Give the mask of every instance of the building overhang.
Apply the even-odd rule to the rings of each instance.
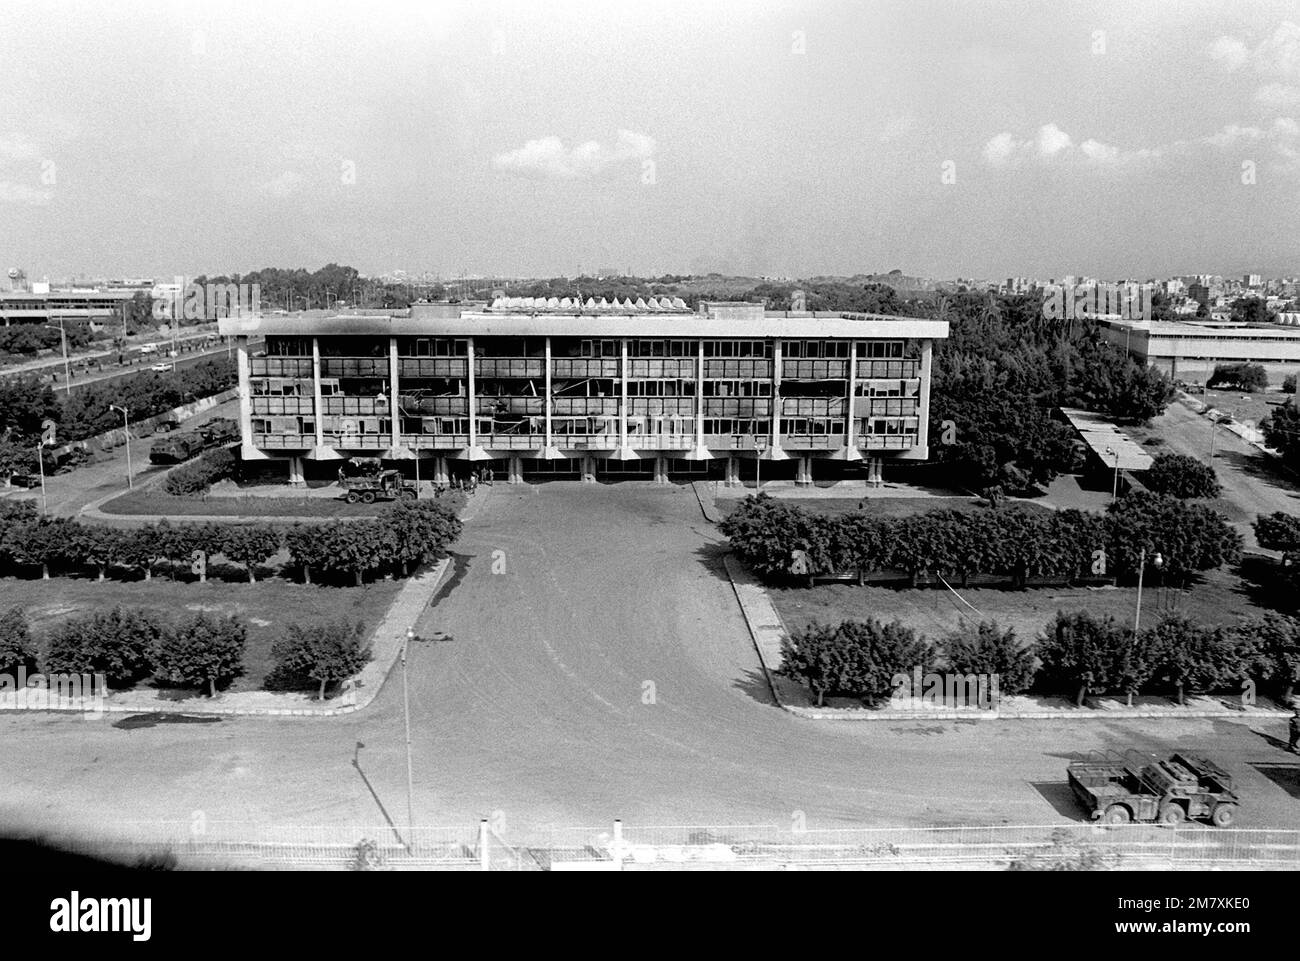
[[[492,458],[481,446],[475,445],[471,445],[460,450],[455,454],[451,455],[453,459],[475,462],[491,460]]]

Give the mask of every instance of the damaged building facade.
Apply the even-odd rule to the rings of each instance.
[[[693,311],[679,299],[655,298],[621,302],[499,297],[490,304],[417,304],[404,311],[379,314],[236,316],[220,320],[220,333],[236,339],[243,459],[284,461],[292,483],[334,472],[323,463],[356,456],[378,457],[422,479],[443,482],[454,474],[489,466],[498,477],[517,483],[530,474],[598,480],[603,476],[640,476],[666,482],[673,475],[704,475],[733,485],[761,470],[763,478],[790,477],[801,483],[850,471],[878,484],[885,459],[923,460],[929,455],[928,414],[933,343],[949,333],[946,321],[841,312],[767,311],[761,304],[706,302]],[[249,337],[265,338],[254,356]]]

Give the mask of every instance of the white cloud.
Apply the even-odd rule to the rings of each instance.
[[[1300,86],[1278,83],[1267,83],[1257,89],[1254,96],[1256,102],[1266,107],[1277,108],[1283,108],[1295,105],[1300,105]]]
[[[499,170],[564,179],[575,179],[592,177],[618,164],[647,159],[653,155],[657,143],[651,137],[628,130],[619,130],[617,141],[608,146],[591,140],[566,149],[559,137],[549,136],[527,141],[522,147],[496,155],[491,162]]]
[[[285,170],[276,177],[262,185],[262,190],[273,197],[284,198],[296,193],[301,187],[304,179],[300,174],[290,170]]]
[[[8,181],[0,181],[0,204],[14,204],[36,206],[47,204],[52,199],[52,192],[33,188],[27,185]]]
[[[1229,72],[1238,69],[1244,65],[1250,57],[1250,53],[1245,43],[1238,38],[1227,36],[1219,36],[1210,46],[1208,52],[1211,59],[1220,62]]]
[[[9,133],[0,133],[0,158],[19,161],[27,161],[41,158],[45,153],[36,142],[26,135],[20,132],[13,132]]]
[[[908,116],[900,116],[891,119],[884,124],[878,139],[882,143],[888,143],[899,139],[905,136],[917,127],[916,117]]]

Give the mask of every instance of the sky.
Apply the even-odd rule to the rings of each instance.
[[[0,6],[0,268],[22,266],[30,277],[169,276],[343,263],[373,274],[396,269],[454,275],[557,276],[612,267],[644,275],[714,271],[796,277],[891,270],[937,278],[1075,275],[1141,279],[1191,273],[1300,275],[1300,10],[1294,2],[959,0],[751,0],[424,3],[356,2],[2,2]]]

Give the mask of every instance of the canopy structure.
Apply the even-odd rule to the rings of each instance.
[[[1114,423],[1097,413],[1069,408],[1059,408],[1063,414],[1093,452],[1107,467],[1138,471],[1148,469],[1154,460],[1138,444],[1122,432]]]

